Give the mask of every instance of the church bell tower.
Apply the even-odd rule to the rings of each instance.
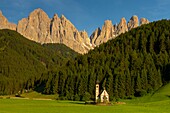
[[[97,102],[99,98],[99,82],[96,82],[96,91],[95,95],[96,93],[95,97],[96,97],[95,101]]]

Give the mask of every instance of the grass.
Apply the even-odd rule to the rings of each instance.
[[[169,99],[170,91],[170,84],[167,85],[161,88],[156,92],[154,94],[145,96],[146,97],[139,98],[135,98],[131,100],[120,100],[127,103],[124,105],[101,106],[91,105],[85,105],[84,102],[62,101],[54,100],[35,100],[32,98],[54,98],[54,95],[48,95],[48,96],[33,92],[27,94],[21,95],[23,96],[31,99],[0,99],[0,113],[169,113],[170,109],[170,97]]]
[[[169,113],[170,109],[169,104],[170,106],[170,100],[159,101],[155,102],[144,103],[136,104],[132,104],[132,103],[124,105],[103,106],[87,105],[82,104],[84,103],[79,102],[63,101],[45,100],[35,100],[27,99],[29,100],[17,99],[0,99],[0,113],[113,113],[111,112],[116,113]]]
[[[33,91],[34,92],[26,93],[25,93],[21,95],[23,98],[36,99],[50,99],[54,100],[59,96],[57,95],[46,95]]]

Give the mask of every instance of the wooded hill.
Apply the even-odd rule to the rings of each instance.
[[[129,98],[132,96],[142,96],[147,93],[151,93],[170,81],[170,62],[169,58],[170,54],[170,20],[160,20],[162,21],[155,22],[139,27],[119,36],[115,39],[101,45],[88,53],[84,55],[79,55],[74,59],[74,52],[69,52],[70,56],[69,60],[63,56],[67,56],[67,52],[60,54],[55,52],[56,47],[54,46],[47,47],[27,40],[17,33],[13,31],[6,30],[0,31],[0,78],[0,88],[1,94],[15,93],[16,91],[28,88],[32,88],[45,94],[58,94],[60,99],[79,100],[83,100],[94,99],[95,93],[95,84],[98,79],[102,90],[105,87],[109,94],[111,100],[115,98]]]
[[[29,40],[22,36],[18,33],[14,31],[8,30],[0,30],[0,95],[9,94],[14,94],[21,90],[33,88],[37,80],[39,80],[42,74],[50,70],[54,70],[63,65],[68,61],[66,60],[72,59],[78,54],[74,52],[74,51],[65,46],[66,45],[54,44],[42,45]]]
[[[100,82],[101,90],[105,87],[109,94],[111,100],[114,98],[128,98],[132,96],[142,96],[147,93],[151,93],[155,91],[170,80],[170,43],[170,20],[160,20],[162,21],[155,22],[139,27],[119,36],[116,39],[108,41],[107,43],[103,44],[91,51],[85,55],[81,55],[75,58],[75,60],[69,60],[64,67],[55,71],[52,71],[42,75],[39,86],[40,87],[44,86],[43,93],[48,94],[58,94],[62,99],[79,100],[84,100],[88,98],[94,99],[95,93],[95,83],[98,79]]]

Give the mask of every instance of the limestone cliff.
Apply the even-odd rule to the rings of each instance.
[[[147,24],[149,23],[149,20],[145,18],[141,18],[140,21],[140,25]]]
[[[101,30],[99,29],[98,29],[92,34],[91,39],[92,41],[91,42],[95,45],[99,45],[104,42],[107,42],[109,38],[114,37],[114,30],[115,30],[113,26],[112,21],[108,20],[106,20]]]
[[[120,22],[117,27],[116,30],[116,35],[119,35],[128,31],[126,20],[127,19],[123,18],[120,20]]]
[[[135,28],[139,26],[139,21],[137,16],[135,15],[131,17],[130,22],[129,20],[127,27],[128,25],[128,30],[132,30],[130,29]]]
[[[111,39],[113,39],[123,33],[127,32],[132,29],[144,24],[148,24],[150,22],[147,19],[143,18],[140,19],[140,23],[139,25],[139,21],[137,16],[132,16],[128,23],[127,23],[125,18],[123,18],[121,19],[119,24],[117,25],[113,25],[111,21],[109,20],[105,21],[105,22],[101,30],[99,29],[101,28],[99,28],[93,32],[91,36],[90,35],[91,42],[94,47],[100,45],[102,43],[106,42]]]
[[[8,22],[8,21],[3,15],[1,11],[0,12],[0,29],[7,29],[16,30],[16,24]]]
[[[23,35],[29,39],[41,43],[62,43],[69,47],[77,52],[82,53],[86,53],[90,50],[88,49],[92,49],[88,35],[87,35],[83,37],[82,36],[80,33],[70,21],[63,15],[59,18],[57,14],[54,15],[52,19],[50,19],[46,13],[42,10],[40,9],[36,9],[30,14],[28,18],[25,18],[19,21],[17,28],[17,32],[21,33]]]
[[[41,43],[49,43],[51,42],[50,31],[50,19],[46,13],[42,10],[41,9],[37,9],[35,10],[30,14],[28,18],[24,18],[18,22],[17,31],[18,32],[27,38],[34,41]]]
[[[119,24],[113,25],[111,20],[106,20],[103,25],[101,29],[99,28],[96,29],[89,38],[87,32],[85,31],[78,31],[74,25],[63,15],[60,17],[56,14],[54,15],[52,19],[50,19],[46,13],[41,9],[36,9],[26,18],[21,19],[18,23],[18,25],[8,22],[8,21],[3,15],[1,11],[0,12],[0,29],[8,29],[15,30],[27,38],[42,44],[45,43],[60,43],[64,44],[77,52],[82,54],[86,53],[91,49],[92,49],[97,46],[108,41],[108,40],[116,38],[118,36],[123,33],[127,32],[132,29],[144,24],[148,24],[149,22],[147,19],[143,18],[140,19],[140,24],[137,16],[132,16],[128,23],[127,22],[125,18],[121,19]]]

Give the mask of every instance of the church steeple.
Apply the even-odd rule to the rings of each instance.
[[[96,84],[96,93],[95,97],[96,97],[95,101],[97,102],[99,98],[99,81],[97,81]]]

